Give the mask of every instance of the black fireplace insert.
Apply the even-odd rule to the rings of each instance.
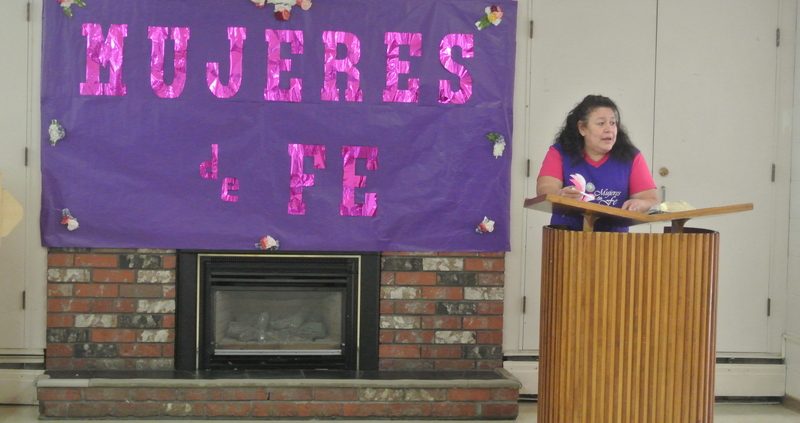
[[[326,369],[353,370],[377,370],[378,328],[379,254],[303,253],[247,253],[178,251],[178,274],[175,366],[179,370]]]

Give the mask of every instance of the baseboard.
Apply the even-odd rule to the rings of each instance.
[[[715,378],[715,395],[727,397],[784,397],[786,390],[786,365],[782,363],[778,364],[744,364],[716,363]]]
[[[795,411],[800,413],[800,398],[796,398],[791,396],[785,396],[783,399],[782,404],[787,408]]]
[[[503,364],[504,368],[518,379],[522,385],[520,391],[520,395],[530,396],[534,396],[538,394],[538,379],[539,365],[538,361],[505,360]]]
[[[36,398],[36,381],[39,376],[43,374],[43,370],[17,369],[0,369],[0,404],[18,404],[33,405],[37,403]]]
[[[44,357],[43,352],[36,354],[29,354],[25,352],[27,350],[14,350],[4,349],[0,351],[0,366],[4,366],[12,364],[39,364],[44,365]]]
[[[759,364],[741,363],[717,363],[715,371],[715,397],[748,397],[752,398],[763,397],[785,397],[786,371],[786,366],[782,363]],[[516,377],[522,384],[520,395],[538,395],[538,375],[539,365],[538,361],[506,360],[503,367]]]

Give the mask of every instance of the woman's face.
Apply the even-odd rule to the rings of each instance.
[[[591,111],[585,121],[578,122],[578,128],[584,139],[584,150],[592,159],[597,160],[612,150],[615,143],[617,134],[617,116],[613,109],[606,107],[598,107]]]

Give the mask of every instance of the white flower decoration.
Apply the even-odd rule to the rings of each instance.
[[[62,213],[61,224],[65,225],[69,231],[73,231],[79,228],[79,223],[77,219],[73,216],[71,214],[68,208],[63,208]]]
[[[279,249],[279,241],[268,235],[261,238],[255,245],[258,249],[266,251],[273,251]]]
[[[495,221],[492,220],[485,216],[482,221],[476,228],[476,232],[480,234],[484,234],[493,232],[494,230]]]
[[[506,145],[505,141],[504,140],[500,140],[500,141],[495,142],[493,146],[493,155],[496,159],[502,156],[504,152]]]
[[[50,124],[48,128],[48,133],[51,145],[54,146],[61,140],[65,138],[66,134],[64,129],[56,119],[52,119]]]
[[[72,218],[67,220],[67,228],[69,231],[73,231],[79,228],[79,223],[76,218]]]

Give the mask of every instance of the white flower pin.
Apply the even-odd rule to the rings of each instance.
[[[69,231],[73,231],[79,228],[79,223],[76,218],[72,216],[68,208],[64,208],[62,211],[62,218],[60,222],[61,224],[66,225],[66,227]]]
[[[475,230],[478,234],[484,234],[493,232],[494,230],[495,221],[492,220],[485,216],[481,222],[478,225]]]
[[[490,132],[486,134],[486,138],[493,143],[493,155],[496,159],[502,156],[504,152],[506,145],[505,139],[502,134],[495,132]]]
[[[50,124],[48,128],[48,133],[50,142],[53,147],[61,140],[65,138],[66,133],[62,125],[56,119],[52,119]]]
[[[255,245],[258,249],[266,251],[274,251],[279,249],[279,241],[268,235],[259,239],[259,240]]]

